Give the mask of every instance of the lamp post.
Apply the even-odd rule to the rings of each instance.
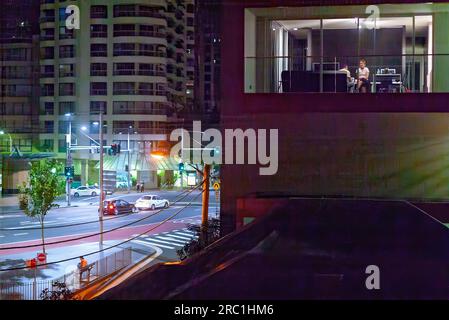
[[[0,135],[7,135],[9,138],[9,150],[11,155],[13,151],[12,142],[12,138],[10,134],[9,133],[5,133],[5,132],[6,131],[0,130]]]
[[[104,156],[103,153],[104,149],[103,136],[103,110],[100,110],[99,121],[99,125],[100,159],[100,182],[100,197],[99,202],[100,200],[99,211],[100,234],[100,248],[102,248],[103,244],[103,214],[105,195],[104,196],[103,169]]]
[[[127,146],[128,152],[127,157],[127,171],[128,189],[128,193],[130,193],[131,189],[131,184],[130,167],[130,155],[131,151],[130,144],[130,130],[134,127],[130,126],[129,126],[128,130],[127,141]]]
[[[72,165],[71,149],[71,145],[72,123],[71,124],[72,118],[72,113],[67,113],[66,112],[65,117],[69,119],[68,128],[68,132],[66,136],[66,167],[71,167]],[[66,194],[67,206],[70,207],[71,205],[71,178],[73,177],[66,177]]]

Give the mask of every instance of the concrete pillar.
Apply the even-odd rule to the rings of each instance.
[[[81,185],[87,185],[88,183],[89,176],[88,169],[88,160],[86,159],[82,159],[81,162]]]
[[[2,172],[2,194],[18,194],[18,186],[28,181],[29,171],[30,169],[29,160],[8,159],[4,159],[3,163]]]
[[[433,44],[434,54],[446,54],[442,56],[433,56],[433,92],[449,92],[449,77],[447,71],[449,68],[449,33],[446,31],[449,30],[449,12],[435,12],[433,20]]]

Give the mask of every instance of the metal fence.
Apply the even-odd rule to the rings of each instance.
[[[26,283],[11,282],[5,281],[0,281],[0,300],[41,300],[41,293],[46,289],[53,291],[55,282],[65,283],[67,288],[71,290],[72,292],[78,290],[91,283],[132,264],[132,251],[130,247],[116,252],[92,263],[82,270],[76,270],[61,277],[56,279],[40,281],[36,280],[32,282]]]

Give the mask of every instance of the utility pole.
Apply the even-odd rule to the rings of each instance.
[[[208,219],[209,197],[209,193],[210,165],[208,164],[204,164],[203,171],[203,181],[202,208],[202,225],[203,237],[203,241],[207,241],[206,236],[207,238]]]
[[[104,150],[103,137],[103,110],[100,110],[99,121],[99,125],[100,155],[100,182],[99,180],[100,188],[100,199],[99,212],[100,234],[100,247],[104,246],[103,245],[103,213],[105,196],[104,193],[103,172],[103,154]]]
[[[72,166],[71,147],[71,141],[72,127],[71,118],[69,119],[68,128],[68,133],[66,139],[67,146],[66,147],[66,164],[67,168]],[[71,205],[71,181],[72,177],[70,176],[71,177],[66,177],[66,192],[67,206],[70,207]]]
[[[131,189],[131,185],[130,168],[130,155],[131,151],[130,146],[130,130],[132,129],[131,125],[128,129],[127,146],[128,146],[127,150],[128,149],[127,167],[128,167],[127,171],[128,189],[128,193],[130,193]]]

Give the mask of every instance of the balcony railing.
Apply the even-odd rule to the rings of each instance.
[[[163,71],[145,70],[125,69],[121,69],[119,70],[114,70],[114,76],[127,75],[132,75],[151,76],[166,76],[166,73]]]
[[[156,31],[141,31],[125,30],[121,30],[119,31],[114,31],[113,35],[114,37],[129,36],[142,36],[149,37],[164,38],[166,37],[165,33]]]
[[[152,51],[148,50],[119,50],[115,49],[113,53],[114,56],[144,56],[161,57],[165,57],[165,52]]]
[[[285,93],[292,92],[315,93],[418,93],[449,92],[449,74],[444,71],[449,64],[449,54],[406,54],[402,55],[378,55],[352,56],[286,56],[264,57],[249,57],[245,59],[245,93]],[[366,66],[369,70],[368,78],[364,80],[363,74],[359,74],[359,65],[362,58],[367,61]]]

